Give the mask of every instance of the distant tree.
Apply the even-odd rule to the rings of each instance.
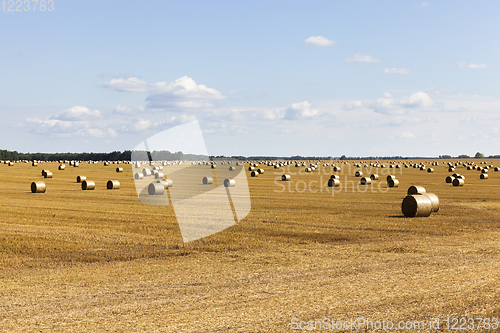
[[[459,159],[463,159],[470,158],[470,156],[468,155],[459,155],[458,157]]]
[[[475,154],[475,158],[484,158],[484,154],[483,154],[479,152],[478,152]]]
[[[347,160],[347,157],[344,155],[343,154],[340,158],[340,160]]]
[[[440,155],[440,158],[443,159],[450,159],[453,157],[450,155]]]

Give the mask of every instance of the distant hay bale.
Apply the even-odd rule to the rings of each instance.
[[[251,177],[258,177],[259,173],[258,171],[252,171],[251,173]]]
[[[452,183],[454,187],[455,186],[464,186],[464,179],[460,178],[455,178]]]
[[[455,178],[456,177],[451,176],[447,176],[446,179],[446,183],[447,183],[451,184]]]
[[[334,167],[333,170],[335,172],[339,172],[341,170],[340,167]]]
[[[480,175],[480,179],[488,179],[488,174],[487,173],[483,173]]]
[[[429,173],[433,173],[434,171],[434,169],[432,168],[428,168],[427,171]]]
[[[282,181],[289,181],[291,180],[291,176],[288,174],[283,174],[282,177]]]
[[[119,167],[117,167],[116,170],[117,173],[119,173],[123,172],[123,168]]]
[[[144,174],[140,173],[135,173],[134,178],[135,179],[142,179],[144,178]]]
[[[52,178],[53,176],[52,172],[48,171],[46,171],[44,175],[44,178]]]
[[[151,195],[163,195],[165,190],[165,186],[161,183],[150,183],[148,187],[148,194]]]
[[[215,169],[216,167],[215,163],[214,165],[213,163],[211,166],[212,169]]]
[[[65,166],[66,165],[63,164],[59,165],[58,170],[65,170]]]
[[[377,174],[373,174],[370,176],[371,180],[378,180],[379,179],[379,175]]]
[[[440,207],[439,198],[433,193],[424,193],[426,194],[421,194],[426,196],[431,200],[432,206],[432,212],[438,212]]]
[[[107,188],[108,190],[111,189],[118,189],[120,188],[120,184],[118,180],[108,180],[107,184]]]
[[[450,172],[454,172],[455,170],[455,168],[453,167],[449,167],[448,171]]]
[[[253,171],[256,169],[252,166],[249,166],[248,169],[248,171]]]
[[[143,168],[142,173],[143,171],[143,175],[144,177],[148,176],[151,176],[152,174],[151,170],[147,168]]]
[[[360,181],[360,184],[363,185],[368,185],[372,183],[372,179],[368,177],[362,177]]]
[[[79,167],[79,163],[78,162],[74,162],[73,167]]]
[[[90,180],[84,180],[82,183],[82,190],[94,190],[95,188],[95,182]]]
[[[488,168],[484,168],[483,170],[480,171],[484,174],[487,174],[489,170]]]
[[[237,184],[236,183],[234,179],[225,179],[224,182],[224,186],[227,187],[233,187]]]
[[[41,175],[45,177],[46,172],[49,172],[49,170],[45,170],[45,169],[41,171]]]
[[[328,187],[339,187],[341,183],[340,184],[340,180],[334,178],[330,178],[328,181]]]
[[[431,215],[432,211],[432,201],[428,196],[424,195],[409,195],[404,198],[401,206],[402,212],[405,217],[427,217]]]
[[[160,172],[156,172],[158,173],[155,173],[155,179],[159,179],[164,178],[164,174]]]
[[[264,169],[257,169],[258,173],[260,174],[264,174]]]
[[[399,180],[395,179],[396,178],[392,179],[392,178],[387,180],[387,187],[392,188],[399,187]]]
[[[362,177],[363,176],[363,172],[361,171],[356,171],[355,173],[355,177]]]
[[[339,180],[341,178],[337,175],[332,175],[331,174],[330,179],[335,179]]]
[[[412,186],[408,188],[407,193],[409,195],[420,194],[424,194],[426,193],[426,189],[422,186]]]
[[[44,182],[40,181],[36,181],[31,183],[31,192],[34,193],[45,193],[46,191],[46,186]]]
[[[202,179],[202,183],[205,185],[209,184],[213,184],[213,178],[211,177],[205,177]]]
[[[32,166],[36,166],[39,164],[36,162],[32,162]]]
[[[76,179],[77,183],[81,183],[82,181],[86,180],[86,176],[81,176],[80,174]]]
[[[396,179],[395,175],[389,175],[386,177],[387,181]]]
[[[305,172],[309,173],[313,171],[312,168],[305,168]]]
[[[234,171],[237,169],[233,166],[230,166],[229,169],[229,171]]]
[[[111,164],[108,162],[104,162],[104,166],[108,166]]]

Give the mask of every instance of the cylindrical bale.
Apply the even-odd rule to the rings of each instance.
[[[229,169],[229,171],[234,171],[237,169],[233,166],[230,166]]]
[[[405,197],[402,203],[402,212],[405,217],[427,217],[431,215],[432,211],[432,201],[428,196],[424,195],[409,195]]]
[[[500,168],[499,167],[495,167],[494,170],[496,172],[500,171]]]
[[[422,186],[412,186],[408,188],[407,193],[409,195],[420,194],[424,194],[426,193],[426,189]]]
[[[259,173],[258,171],[252,171],[251,173],[251,177],[258,177]]]
[[[395,175],[389,175],[386,177],[387,181],[391,180],[395,180],[396,179]]]
[[[212,169],[215,169],[216,167],[215,163],[214,165],[213,163],[211,166]]]
[[[140,173],[135,173],[134,178],[135,179],[142,179],[144,178],[144,174]]]
[[[36,162],[32,162],[32,166],[36,166],[39,164]]]
[[[373,174],[370,176],[371,180],[378,180],[379,179],[379,175],[377,174]]]
[[[387,186],[390,188],[394,188],[399,186],[399,180],[395,179],[389,179],[387,182]]]
[[[159,179],[164,178],[164,174],[162,172],[158,172],[156,173],[155,174],[155,179]]]
[[[167,187],[171,188],[172,186],[173,188],[173,180],[171,179],[165,179],[167,183]]]
[[[45,193],[46,191],[46,186],[44,182],[41,181],[31,182],[31,192],[34,193]]]
[[[454,187],[455,186],[464,186],[464,182],[465,183],[463,179],[461,178],[455,178],[452,183]]]
[[[431,200],[432,206],[432,212],[438,212],[440,207],[439,198],[433,193],[424,193],[426,194],[421,194],[426,196]]]
[[[339,187],[340,185],[340,181],[339,179],[331,178],[328,181],[328,187]]]
[[[163,184],[159,183],[150,183],[148,187],[148,194],[151,195],[163,195],[165,190],[165,186]]]
[[[213,178],[209,177],[204,177],[202,181],[204,185],[211,184],[213,184]]]
[[[82,183],[82,190],[94,190],[95,188],[95,182],[90,180],[84,180]]]
[[[333,170],[335,172],[339,172],[341,169],[338,167],[334,167]]]
[[[484,174],[488,173],[488,169],[486,168],[484,168],[484,169],[480,171]]]
[[[336,175],[332,175],[331,174],[330,179],[335,179],[339,180],[340,178],[340,176]]]
[[[488,174],[481,174],[480,177],[480,179],[488,179]]]
[[[79,167],[79,163],[78,162],[74,162],[73,167]]]
[[[362,171],[356,171],[355,173],[355,177],[362,177],[363,175]]]
[[[160,179],[156,181],[156,183],[161,184],[163,185],[166,190],[168,187],[168,182],[164,179]]]
[[[77,183],[81,183],[82,181],[86,180],[86,176],[82,176],[78,175],[76,179]]]
[[[305,168],[305,172],[312,172],[312,168]]]
[[[46,172],[48,172],[48,170],[45,170],[45,169],[41,171],[41,175],[45,177]]]
[[[360,184],[363,185],[368,185],[372,183],[372,179],[368,177],[362,177],[360,181]]]
[[[257,169],[257,170],[259,173],[260,174],[264,174],[264,169]]]
[[[234,179],[225,179],[224,182],[224,186],[227,187],[234,187],[236,183]]]
[[[451,184],[455,178],[456,177],[451,176],[447,176],[446,179],[446,183]]]
[[[52,178],[53,176],[52,172],[48,171],[46,171],[44,177],[45,178]]]
[[[150,175],[152,174],[150,169],[144,168],[143,169],[143,175],[144,177],[148,176],[152,176]]]
[[[248,169],[248,171],[254,171],[255,168],[253,166],[249,166]]]
[[[429,173],[433,173],[434,171],[434,169],[432,168],[428,168],[427,171]]]
[[[118,180],[108,180],[107,185],[107,189],[118,189],[120,188],[120,184]]]
[[[282,181],[289,181],[291,180],[291,176],[288,174],[283,174],[282,177]]]
[[[117,173],[119,173],[123,172],[123,168],[119,167],[117,167],[116,170]]]
[[[59,165],[58,169],[61,170],[65,170],[65,166],[66,165],[62,164],[60,165]]]

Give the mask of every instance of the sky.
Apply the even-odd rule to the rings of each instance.
[[[132,149],[149,137],[184,123],[198,119],[209,155],[276,156],[433,156],[483,153],[487,156],[500,154],[500,19],[500,2],[496,1],[245,1],[55,1],[30,2],[31,7],[9,7],[9,2],[0,3],[0,121],[1,148],[23,152],[103,152]]]

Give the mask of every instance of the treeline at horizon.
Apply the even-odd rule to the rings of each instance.
[[[81,153],[21,153],[16,151],[0,150],[0,160],[18,161],[21,160],[54,161],[65,160],[88,161],[130,161],[132,157],[132,150],[119,151],[115,151],[107,153],[96,153],[92,152],[88,153],[83,152]],[[226,156],[222,155],[216,156],[209,156],[210,160],[229,158],[241,160],[400,160],[423,159],[469,159],[473,158],[500,159],[500,155],[483,156],[485,155],[478,153],[474,156],[464,155],[455,156],[447,155],[441,155],[438,157],[424,157],[382,156],[348,157],[344,155],[339,157],[329,156],[302,156],[298,155],[286,157],[282,156]],[[147,156],[153,156],[153,160],[164,160],[168,161],[179,160],[206,160],[208,156],[192,154],[185,154],[179,151],[174,153],[167,151],[153,151]]]

